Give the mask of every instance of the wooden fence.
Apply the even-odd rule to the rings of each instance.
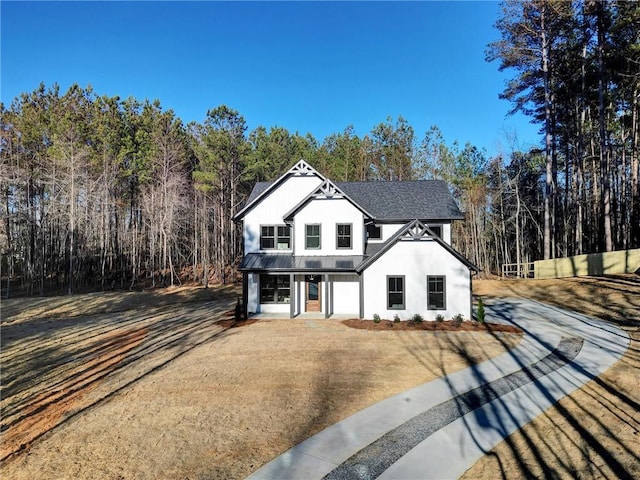
[[[524,263],[514,263],[502,264],[502,278],[534,278],[534,262],[526,262]]]
[[[640,249],[634,249],[611,252],[595,253],[570,257],[536,261],[534,268],[535,273],[534,278],[539,279],[544,279],[579,276],[598,275],[633,273],[640,273]]]

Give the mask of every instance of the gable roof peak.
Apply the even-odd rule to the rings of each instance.
[[[232,218],[235,221],[242,219],[245,214],[280,185],[289,177],[314,176],[318,177],[320,180],[324,181],[327,179],[317,171],[303,159],[301,159],[275,181],[270,183],[261,183],[263,187],[258,195],[252,196],[251,200],[246,203],[242,209],[235,214]]]
[[[315,188],[300,202],[288,212],[283,217],[285,221],[291,221],[294,215],[309,202],[314,199],[324,198],[327,199],[342,199],[346,200],[363,213],[368,218],[373,218],[370,213],[352,199],[346,194],[333,182],[329,179],[321,177],[323,181],[320,185]]]
[[[303,159],[301,159],[285,173],[286,176],[290,174],[300,176],[310,175],[312,174],[319,175],[319,173],[309,164]]]

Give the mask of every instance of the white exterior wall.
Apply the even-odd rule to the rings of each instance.
[[[467,319],[471,319],[470,272],[468,268],[436,242],[431,240],[411,241],[399,241],[363,272],[364,290],[364,317],[370,319],[377,313],[381,318],[392,319],[396,313],[403,320],[409,319],[418,312],[425,320],[435,320],[436,315],[442,314],[447,320],[460,313]],[[446,310],[427,310],[427,275],[446,275]],[[405,310],[387,310],[387,276],[405,276]]]
[[[359,313],[359,279],[358,275],[346,275],[333,275],[330,277],[333,283],[332,287],[333,297],[333,306],[332,313],[339,314],[355,314],[356,318]]]
[[[405,224],[401,223],[402,224],[384,224],[380,225],[381,227],[382,238],[382,242],[386,241],[400,230]]]
[[[449,245],[451,245],[451,223],[443,223],[442,226],[442,240]]]
[[[283,216],[287,213],[322,183],[321,179],[314,175],[292,176],[287,179],[245,215],[243,228],[244,242],[244,253],[260,252],[260,225],[284,225]],[[290,250],[265,250],[269,252],[283,253]]]
[[[295,255],[307,255],[311,256],[322,255],[363,255],[364,218],[362,212],[351,204],[348,200],[336,198],[328,199],[313,199],[294,216],[294,242]],[[336,227],[339,223],[352,224],[352,249],[336,249],[337,238]],[[305,249],[306,224],[321,224],[321,230],[320,249]]]

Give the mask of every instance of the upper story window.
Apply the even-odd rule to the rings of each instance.
[[[440,238],[442,238],[442,225],[438,224],[439,225],[429,225],[429,227],[435,234],[437,236]]]
[[[336,230],[337,234],[336,245],[338,249],[352,249],[352,224],[336,224]]]
[[[276,244],[278,250],[287,249],[291,249],[291,228],[287,225],[282,226],[277,226],[277,240]]]
[[[275,249],[291,249],[291,239],[290,226],[284,225],[279,226],[269,225],[261,225],[260,247],[262,250]]]
[[[321,226],[318,224],[312,224],[308,225],[305,225],[305,249],[320,249],[321,247],[320,236]]]
[[[370,224],[366,226],[367,238],[370,240],[379,240],[382,238],[381,227],[374,224]]]

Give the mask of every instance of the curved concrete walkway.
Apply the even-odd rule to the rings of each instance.
[[[329,427],[299,444],[267,464],[251,475],[249,479],[348,479],[406,479],[410,478],[431,479],[457,478],[486,453],[517,429],[525,425],[559,400],[599,375],[619,360],[629,346],[629,337],[624,331],[608,323],[573,312],[526,299],[504,299],[487,308],[487,321],[514,324],[524,331],[523,340],[516,348],[488,361],[422,385],[379,402]]]

